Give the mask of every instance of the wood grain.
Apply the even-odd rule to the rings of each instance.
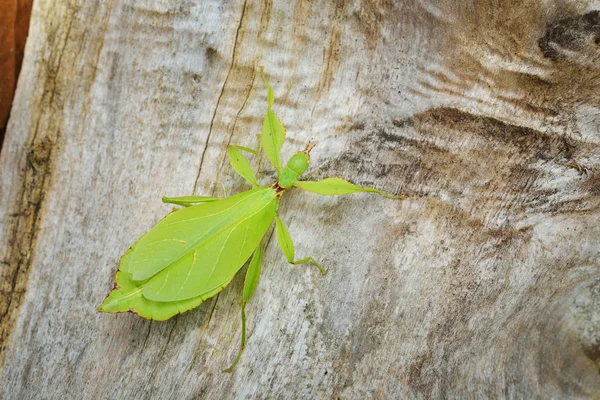
[[[581,1],[352,1],[127,1],[39,0],[35,4],[23,68],[0,162],[0,263],[0,398],[600,398],[600,332],[600,149],[600,13],[596,3]],[[131,315],[103,315],[94,311],[111,287],[119,257],[143,233],[171,209],[160,202],[161,195],[229,195],[247,188],[228,165],[225,148],[230,144],[254,146],[266,105],[266,91],[257,71],[263,64],[276,94],[276,111],[287,126],[285,157],[315,140],[309,179],[334,175],[393,193],[410,195],[403,203],[365,194],[331,199],[297,191],[282,199],[281,214],[295,240],[298,257],[311,255],[331,270],[323,279],[314,268],[287,265],[274,240],[267,245],[260,285],[247,309],[249,338],[245,355],[232,375],[220,372],[235,358],[240,337],[241,276],[228,289],[196,309],[159,324]],[[265,184],[275,175],[264,158],[251,161]]]

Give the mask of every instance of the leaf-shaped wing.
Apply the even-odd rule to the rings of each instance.
[[[143,286],[131,280],[128,274],[119,270],[116,275],[115,289],[111,291],[98,310],[103,312],[114,313],[132,311],[145,318],[160,321],[166,320],[175,315],[189,310],[199,306],[202,302],[220,292],[226,285],[218,288],[213,291],[191,299],[181,301],[165,302],[150,301],[142,296]],[[132,248],[121,258],[120,269],[126,269],[131,257]]]
[[[212,238],[241,219],[261,209],[275,197],[275,191],[269,188],[259,187],[224,199],[190,207],[171,213],[157,224],[138,241],[134,247],[128,271],[133,281],[143,281],[158,273],[176,261],[191,253],[191,251],[199,247],[203,242]]]
[[[203,243],[184,257],[156,275],[145,285],[143,293],[144,297],[150,300],[161,301],[186,300],[207,292],[228,282],[231,278],[251,256],[272,222],[275,215],[278,199],[274,197],[269,203],[263,201],[262,208],[251,212],[245,211],[244,216],[230,226]]]
[[[100,311],[113,313],[118,312],[133,311],[146,318],[162,321],[167,319],[176,314],[182,313],[198,306],[205,300],[213,296],[222,290],[225,286],[217,288],[213,291],[201,296],[186,300],[169,302],[159,302],[148,300],[142,296],[143,288],[137,286],[129,279],[125,273],[117,271],[117,281],[119,288],[112,291],[99,309]],[[243,299],[244,307],[251,297],[257,285],[260,274],[260,266],[262,253],[261,244],[256,249],[251,261],[245,278]],[[121,259],[122,264],[127,265],[129,261],[132,250],[130,249]],[[243,319],[243,326],[245,326],[245,316]],[[243,334],[245,338],[245,329]]]
[[[259,187],[226,199],[187,208],[170,214],[145,235],[141,237],[121,259],[116,279],[116,289],[112,291],[99,308],[100,311],[109,312],[133,311],[146,318],[162,320],[196,307],[203,301],[213,296],[226,287],[235,274],[248,259],[265,234],[275,215],[279,203],[274,189]],[[142,280],[132,279],[133,272],[146,273],[145,266],[156,272]],[[195,243],[194,247],[183,245],[181,242]],[[190,248],[187,252],[182,254],[182,247]],[[156,267],[160,263],[167,263],[164,267]],[[157,247],[147,245],[154,242]],[[189,209],[196,209],[192,214]]]

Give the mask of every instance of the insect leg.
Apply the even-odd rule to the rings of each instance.
[[[293,185],[307,191],[323,195],[345,195],[362,192],[365,192],[378,194],[388,198],[402,200],[407,197],[404,195],[391,195],[377,189],[361,187],[339,178],[327,178],[320,181],[297,181]]]
[[[162,198],[163,203],[179,205],[185,207],[196,205],[202,203],[215,201],[220,199],[215,197],[205,196],[184,196],[180,197],[172,197],[174,198],[166,197]]]
[[[241,154],[240,150],[248,152],[255,153],[255,151],[251,149],[245,147],[239,146],[230,146],[226,149],[229,156],[231,165],[238,174],[254,186],[258,186],[257,180],[255,175],[247,159]]]
[[[303,263],[311,262],[316,266],[318,267],[322,275],[326,275],[327,274],[327,270],[322,267],[318,262],[311,257],[307,257],[303,259],[295,261],[289,261],[291,264],[296,265],[305,264]]]
[[[245,309],[246,305],[251,298],[256,288],[260,276],[262,252],[262,244],[260,244],[255,251],[247,270],[244,284],[241,313],[242,321],[242,336],[240,349],[234,363],[227,369],[223,372],[231,372],[240,359],[245,348],[246,342],[246,320]]]
[[[256,133],[257,144],[256,142],[255,154],[259,154],[261,147],[262,133],[258,133],[257,135]]]
[[[257,150],[242,146],[233,145],[228,147],[228,148],[232,148],[238,150],[245,151],[253,154],[257,154]]]
[[[299,260],[294,260],[295,256],[295,250],[293,242],[289,233],[287,229],[279,217],[280,216],[276,216],[276,234],[279,245],[283,253],[287,259],[289,263],[296,265],[303,264],[308,262],[312,262],[316,266],[318,267],[322,275],[326,275],[327,271],[316,261],[311,257],[307,257],[303,259]]]

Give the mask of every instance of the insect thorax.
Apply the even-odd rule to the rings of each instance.
[[[281,171],[278,182],[279,186],[284,188],[288,188],[292,186],[297,180],[307,169],[309,165],[310,161],[310,156],[306,150],[299,152],[295,153],[289,160],[287,164]]]

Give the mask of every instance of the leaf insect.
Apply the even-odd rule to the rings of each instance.
[[[263,124],[261,138],[262,149],[278,173],[278,180],[269,186],[259,186],[255,174],[241,151],[256,153],[253,149],[232,145],[227,150],[233,169],[252,185],[252,189],[226,198],[217,198],[205,196],[189,196],[173,198],[163,198],[163,202],[184,207],[169,214],[135,242],[122,257],[116,275],[114,288],[99,307],[99,311],[108,313],[131,312],[148,319],[162,321],[199,306],[203,302],[221,292],[250,258],[243,289],[241,313],[242,319],[242,335],[241,346],[236,359],[226,371],[230,372],[240,359],[246,344],[246,321],[245,308],[257,286],[261,269],[263,238],[274,220],[278,245],[288,262],[295,265],[311,262],[325,275],[326,271],[312,256],[296,260],[294,245],[287,229],[278,215],[279,199],[292,187],[323,195],[344,195],[361,192],[375,193],[391,198],[403,200],[404,196],[392,196],[376,189],[360,187],[340,178],[329,178],[318,181],[298,181],[299,177],[307,170],[310,162],[310,153],[314,146],[309,143],[305,149],[296,153],[283,166],[280,153],[287,132],[272,109],[275,94],[263,74],[263,78],[268,89],[268,105]]]

